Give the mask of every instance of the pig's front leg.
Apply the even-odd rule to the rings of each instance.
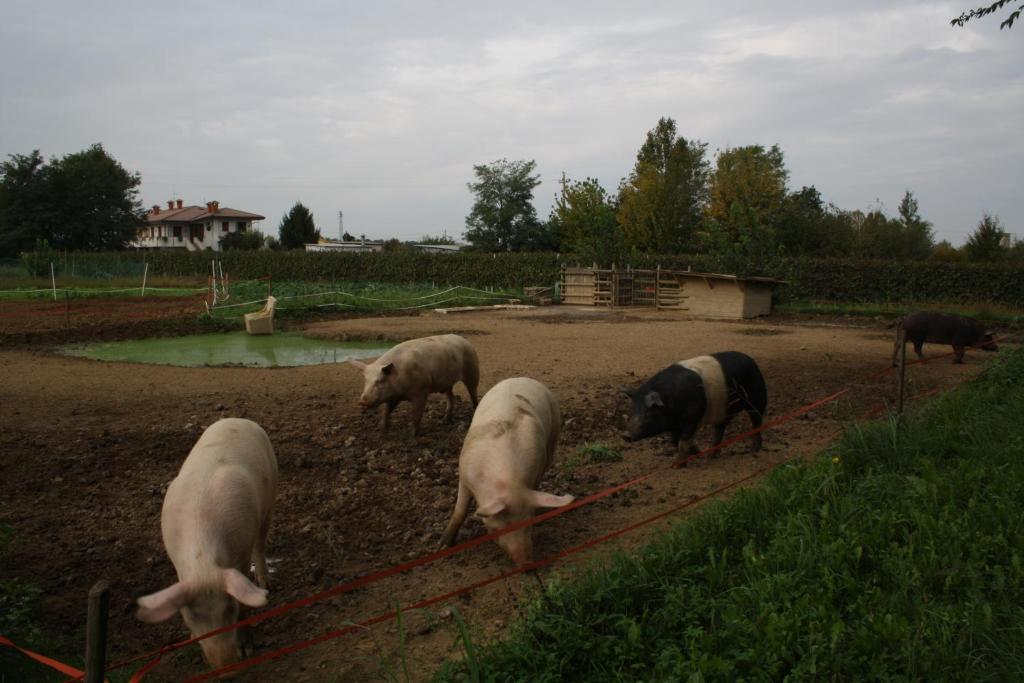
[[[394,409],[396,404],[390,402],[386,402],[381,407],[381,429],[384,434],[388,433],[390,424],[390,416]]]
[[[673,439],[676,443],[677,456],[673,463],[673,467],[685,466],[687,457],[699,452],[694,442],[695,429],[683,430],[677,432],[673,432]]]
[[[418,437],[421,433],[421,422],[427,399],[427,394],[424,394],[411,399],[412,407],[413,435]]]

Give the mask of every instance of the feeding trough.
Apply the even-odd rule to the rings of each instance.
[[[276,298],[272,296],[268,296],[265,306],[260,311],[246,314],[244,316],[246,332],[251,335],[268,335],[273,334],[273,315],[276,302]]]

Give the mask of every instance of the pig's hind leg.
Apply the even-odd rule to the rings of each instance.
[[[455,400],[452,386],[446,391],[447,403],[447,408],[444,417],[444,421],[447,423],[451,423],[453,419],[453,415]]]
[[[458,488],[457,498],[454,510],[450,521],[442,535],[440,547],[443,548],[454,545],[458,532],[468,513],[470,493],[467,487],[460,480]]]
[[[270,523],[270,516],[268,515],[267,519],[263,522],[257,539],[254,545],[251,556],[251,561],[253,565],[257,587],[264,589],[269,589],[269,573],[266,560],[266,540],[268,535]]]

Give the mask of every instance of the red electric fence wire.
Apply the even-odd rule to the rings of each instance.
[[[157,651],[132,657],[109,667],[108,671],[120,668],[144,658],[155,657],[136,676],[152,669],[164,654],[222,633],[260,622],[291,610],[375,583],[393,575],[469,549],[523,527],[538,524],[549,519],[615,494],[628,487],[650,478],[655,472],[650,473],[610,487],[561,507],[508,526],[450,548],[435,552],[420,558],[399,564],[335,588],[252,616],[240,622],[210,632],[203,635],[166,646]],[[851,391],[844,389],[835,393],[807,404],[792,412],[689,457],[686,462],[707,456],[738,440],[766,430],[799,417]],[[313,644],[324,641],[322,637],[314,640]],[[342,636],[350,632],[343,630]],[[131,681],[141,680],[140,676]]]
[[[459,544],[360,578],[334,588],[261,613],[209,633],[165,646],[157,650],[122,660],[107,667],[108,671],[145,659],[154,658],[135,674],[133,681],[139,680],[160,661],[163,655],[213,636],[265,620],[328,598],[349,592],[384,579],[462,552],[522,528],[534,525],[619,492],[648,479],[656,473],[652,472],[579,499],[570,504],[517,523],[498,531],[479,536]],[[787,422],[816,408],[831,402],[853,390],[848,387],[833,394],[806,405],[762,425],[673,463],[673,467],[681,467],[696,459],[705,457],[739,441]],[[705,496],[658,515],[651,519],[612,533],[527,566],[533,568],[544,566],[574,552],[578,552],[703,500]],[[526,571],[520,568],[453,593],[431,600],[430,604]],[[718,492],[732,487],[777,466],[780,462],[721,488]],[[953,355],[955,351],[926,359],[911,361],[904,365],[925,363]],[[245,661],[257,663],[289,653],[280,652],[271,657],[265,655]],[[868,375],[869,380],[893,371],[887,366],[884,370]],[[324,634],[299,649],[321,642],[330,634]],[[358,625],[336,633],[344,635],[363,626]],[[387,617],[377,617],[370,621],[377,624]],[[222,674],[233,668],[218,670]]]
[[[0,635],[0,644],[17,650],[26,656],[42,664],[58,671],[65,675],[79,679],[84,677],[84,672],[77,669],[52,658],[39,654],[27,649],[20,647],[4,636]]]
[[[798,455],[792,456],[762,468],[702,495],[670,508],[630,525],[608,533],[540,560],[501,573],[446,593],[439,594],[407,606],[404,611],[423,609],[437,603],[446,601],[516,575],[536,570],[657,521],[716,496],[726,491],[758,477],[794,460]],[[350,626],[281,648],[219,669],[209,671],[186,679],[186,683],[197,683],[257,665],[370,627],[397,617],[398,611],[390,611]],[[850,391],[846,389],[793,412],[801,415]],[[157,664],[159,660],[152,660],[131,679],[131,683],[141,682],[143,674]],[[913,398],[922,398],[938,393],[939,389],[932,389]],[[706,455],[716,449],[710,448],[694,457]],[[833,437],[838,438],[845,430],[839,429]],[[734,440],[738,440],[750,435],[745,432]],[[871,409],[863,417],[873,414],[876,409]],[[763,425],[763,430],[775,425]],[[798,416],[791,413],[789,419]],[[969,380],[962,380],[957,386]]]

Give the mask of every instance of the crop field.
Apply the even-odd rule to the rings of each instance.
[[[434,551],[454,506],[459,449],[471,416],[464,389],[458,385],[454,426],[442,423],[444,401],[435,395],[428,404],[422,436],[412,437],[407,403],[395,410],[390,434],[381,436],[377,415],[358,409],[362,374],[345,364],[284,368],[191,368],[91,361],[52,353],[61,343],[193,331],[198,298],[105,299],[110,306],[73,334],[37,314],[40,301],[5,302],[0,311],[0,526],[7,540],[0,548],[0,583],[32,585],[19,612],[37,631],[29,640],[46,653],[80,667],[87,591],[101,578],[112,583],[109,661],[116,662],[188,636],[179,617],[156,626],[135,619],[133,599],[171,584],[175,575],[160,541],[159,520],[163,493],[203,428],[222,416],[253,418],[267,430],[279,459],[280,480],[268,550],[271,568],[271,609]],[[841,429],[893,399],[896,387],[887,367],[893,339],[883,320],[785,316],[749,321],[700,321],[676,312],[555,307],[445,315],[421,310],[372,317],[335,309],[300,325],[309,336],[343,340],[401,340],[439,333],[461,333],[475,346],[481,360],[481,394],[505,377],[528,376],[544,382],[560,400],[564,425],[555,462],[540,489],[582,497],[651,471],[655,478],[541,524],[534,529],[535,555],[543,558],[628,525],[794,457],[811,456],[833,442]],[[401,613],[401,628],[389,620],[246,670],[245,680],[345,681],[427,679],[448,659],[462,656],[461,622],[477,641],[505,632],[547,582],[604,559],[609,549],[633,549],[678,514],[532,575],[514,576],[452,600]],[[756,358],[768,382],[770,420],[847,387],[845,396],[766,432],[764,451],[754,456],[745,441],[681,469],[671,469],[668,447],[661,438],[627,444],[622,437],[628,405],[618,391],[683,358],[723,350],[740,350]],[[264,621],[255,628],[257,653],[268,652],[491,577],[511,566],[496,544],[484,543],[465,552]],[[964,366],[946,359],[908,368],[910,401],[953,386],[979,373],[989,355],[971,350]],[[179,680],[206,670],[196,647],[168,654],[145,680]],[[462,528],[461,541],[481,534],[483,526],[471,518]],[[734,421],[726,437],[749,428],[743,416]],[[945,354],[949,348],[926,344],[925,355]],[[703,431],[697,443],[709,445],[711,433]]]

